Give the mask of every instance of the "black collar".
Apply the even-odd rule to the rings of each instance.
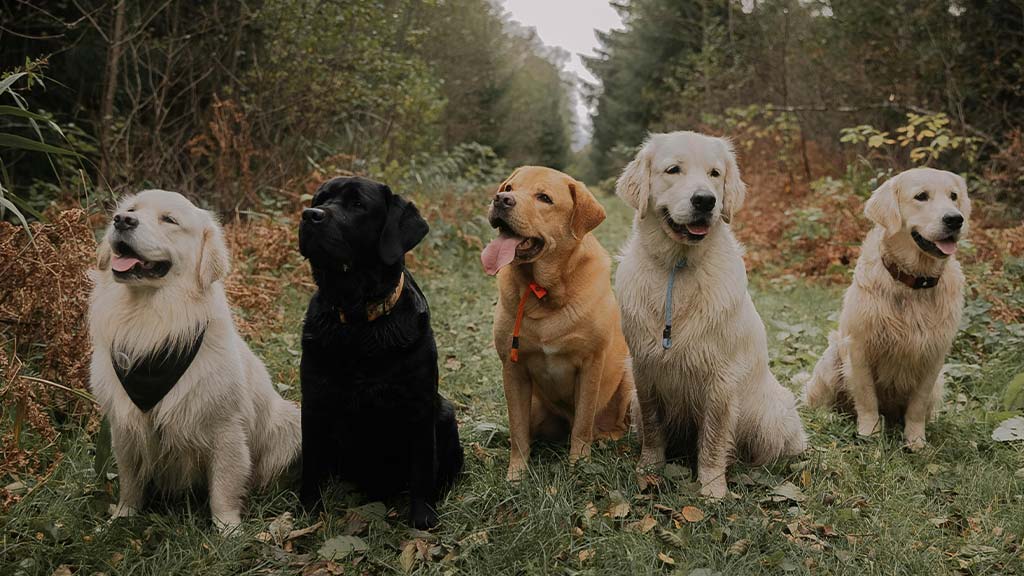
[[[894,263],[886,262],[883,258],[883,265],[895,280],[915,290],[932,288],[936,286],[940,278],[939,276],[932,277],[930,276],[917,276],[907,273],[902,270]]]
[[[112,355],[112,363],[119,380],[132,402],[143,412],[148,412],[167,395],[180,379],[190,366],[202,345],[206,328],[204,327],[189,345],[180,349],[174,349],[168,341],[144,357],[127,370],[123,369]]]

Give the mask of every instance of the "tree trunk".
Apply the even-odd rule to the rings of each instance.
[[[100,177],[106,180],[109,175],[113,129],[112,131],[114,101],[117,93],[119,74],[119,66],[121,58],[126,6],[126,0],[119,0],[115,7],[115,16],[113,33],[108,50],[106,66],[106,74],[103,99],[101,105],[100,147],[101,153]]]

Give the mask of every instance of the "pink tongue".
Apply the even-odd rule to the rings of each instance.
[[[707,235],[709,228],[707,225],[687,225],[686,227],[688,231],[692,234],[697,235]]]
[[[114,256],[111,262],[112,269],[118,272],[125,272],[131,269],[135,265],[142,262],[138,259],[133,257],[119,256]]]
[[[957,249],[956,241],[944,240],[946,241],[939,241],[935,242],[936,245],[943,254],[950,255],[955,253]]]
[[[481,261],[485,271],[489,275],[496,275],[500,269],[509,264],[515,259],[516,248],[524,239],[512,236],[500,235],[499,237],[491,241],[483,250],[481,254]]]

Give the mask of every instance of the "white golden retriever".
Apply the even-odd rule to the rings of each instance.
[[[876,224],[863,243],[852,283],[845,295],[838,331],[830,335],[828,348],[819,361],[806,388],[805,402],[812,407],[837,405],[856,414],[858,434],[869,435],[878,430],[882,414],[891,425],[903,417],[905,442],[914,451],[926,445],[925,424],[942,397],[943,381],[941,370],[959,324],[963,302],[964,275],[954,256],[958,241],[965,232],[971,208],[964,180],[956,174],[928,168],[919,168],[900,173],[875,190],[865,206],[865,214]]]
[[[160,491],[178,491],[200,483],[208,485],[213,522],[227,533],[239,524],[241,504],[250,484],[265,485],[297,457],[300,447],[300,419],[298,407],[279,397],[264,366],[236,332],[222,284],[229,267],[229,256],[216,219],[175,192],[148,190],[122,200],[100,245],[90,309],[90,331],[93,348],[90,385],[110,423],[120,482],[120,498],[112,513],[115,518],[134,514],[143,503],[145,490],[151,482]]]
[[[746,191],[729,141],[692,132],[652,134],[617,182],[617,194],[637,211],[616,277],[616,290],[621,304],[623,329],[630,349],[642,418],[641,471],[664,463],[667,455],[696,455],[698,477],[703,495],[719,498],[727,494],[726,467],[736,454],[757,464],[803,452],[807,443],[793,394],[779,384],[769,369],[765,328],[749,296],[741,248],[727,224],[743,202]]]

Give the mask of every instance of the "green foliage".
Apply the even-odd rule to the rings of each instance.
[[[958,152],[962,161],[968,166],[974,166],[981,138],[964,135],[953,130],[948,116],[944,113],[926,114],[908,113],[904,124],[897,127],[894,136],[873,126],[865,124],[841,129],[840,142],[852,145],[862,145],[870,151],[877,151],[894,163],[898,163],[905,149],[911,165],[928,166],[942,158],[946,159]]]

